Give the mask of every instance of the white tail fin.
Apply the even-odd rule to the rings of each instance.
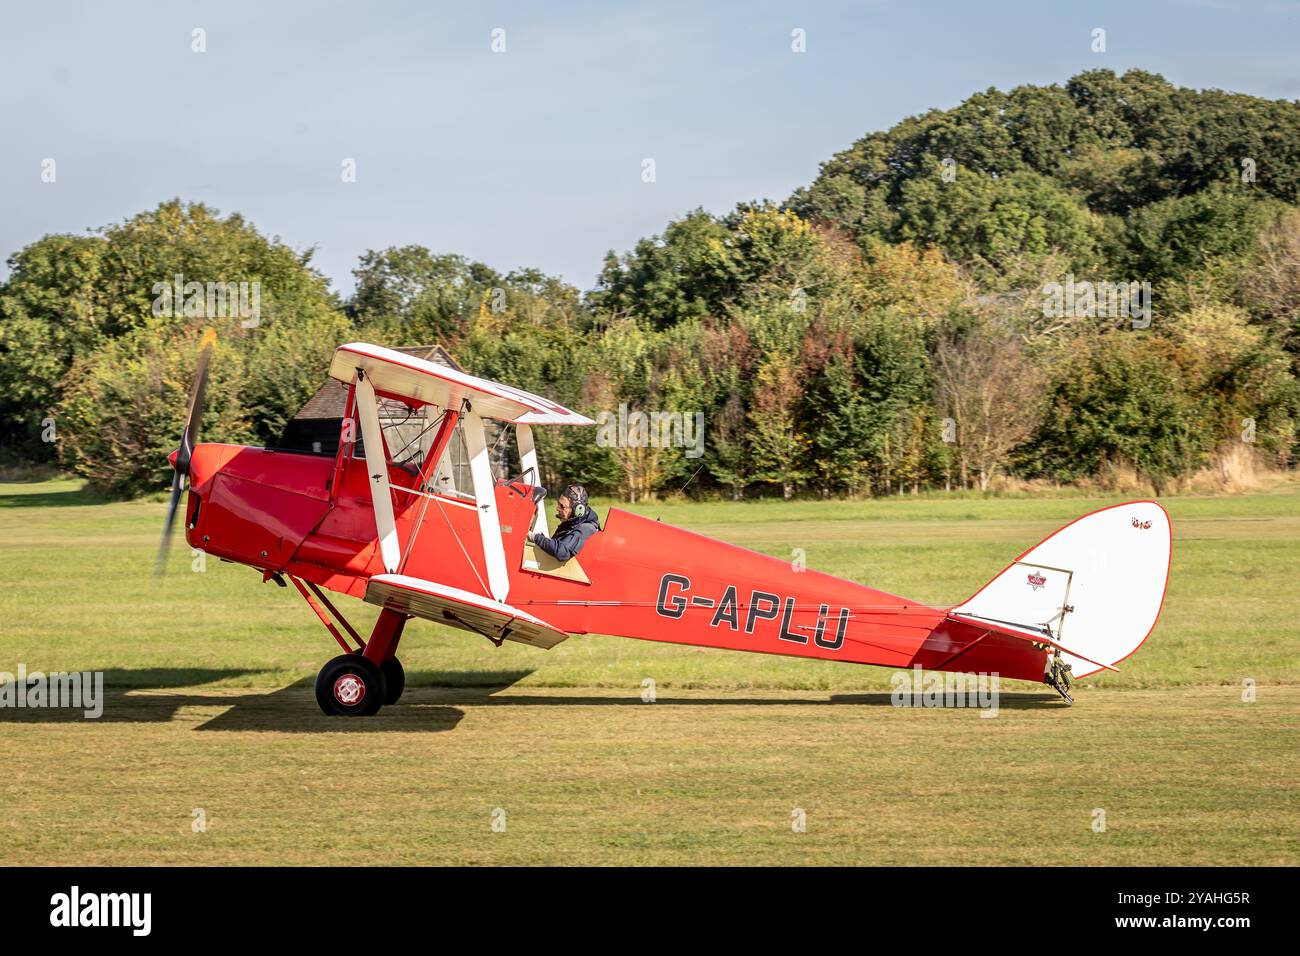
[[[1156,501],[1137,501],[1105,508],[1075,520],[1029,550],[962,605],[952,608],[952,614],[978,619],[1010,633],[1022,633],[1029,639],[1045,640],[1063,648],[1062,658],[1079,678],[1113,666],[1132,654],[1153,630],[1164,600],[1170,565],[1173,532],[1168,515]]]

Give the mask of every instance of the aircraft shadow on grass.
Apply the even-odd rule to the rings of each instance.
[[[317,711],[313,694],[314,678],[304,678],[271,692],[252,690],[240,694],[164,693],[264,673],[255,669],[152,668],[104,670],[103,715],[89,721],[80,708],[0,708],[0,723],[32,724],[105,723],[168,723],[176,720],[183,707],[224,707],[221,713],[196,725],[195,731],[261,731],[321,733],[412,732],[440,732],[453,730],[464,716],[466,707],[505,706],[645,706],[636,688],[624,696],[500,694],[532,674],[531,670],[464,673],[441,671],[412,673],[400,704],[384,708],[377,716],[363,719],[328,717]],[[893,694],[886,692],[833,696],[825,698],[701,697],[673,698],[670,690],[658,697],[655,706],[893,706]],[[1044,693],[1004,693],[999,696],[998,708],[1016,710],[1061,706],[1058,696]],[[458,684],[469,677],[476,682],[472,687]]]
[[[508,688],[498,687],[491,690],[477,687],[445,687],[437,689],[440,697],[448,703],[497,706],[644,706],[639,688],[629,690],[626,696],[531,695],[516,693],[505,696],[490,696]],[[894,706],[891,692],[868,693],[851,695],[833,695],[829,698],[721,697],[673,698],[671,689],[658,691],[655,706],[671,707],[762,706],[834,706],[839,705]],[[1005,709],[1034,709],[1059,706],[1061,702],[1058,695],[1033,693],[1000,693],[999,707]],[[963,709],[970,710],[974,707],[958,708],[948,707],[949,710]]]
[[[104,499],[96,497],[82,489],[63,489],[65,490],[24,493],[0,493],[0,509],[13,508],[79,506],[103,503]]]
[[[1059,695],[1052,693],[1020,692],[1014,693],[1000,692],[998,696],[998,709],[1023,710],[1054,709],[1065,706]],[[830,702],[834,704],[880,706],[895,706],[892,692],[873,693],[846,695],[833,695]],[[923,708],[913,705],[907,709],[950,710],[970,710],[975,708],[968,706],[963,708],[947,707],[929,707]]]
[[[253,669],[157,668],[133,669],[111,669],[103,669],[102,711],[97,718],[87,718],[84,707],[25,707],[7,706],[0,709],[0,723],[21,724],[119,723],[163,723],[172,720],[180,707],[190,704],[219,703],[220,698],[156,693],[160,691],[199,686],[261,672]]]
[[[137,670],[105,669],[102,716],[90,720],[80,708],[0,708],[0,724],[33,724],[168,723],[176,720],[184,707],[217,707],[226,708],[218,715],[195,725],[194,730],[305,732],[309,733],[395,731],[437,732],[453,729],[464,715],[460,709],[442,704],[388,707],[374,718],[352,719],[323,716],[318,709],[313,696],[314,678],[304,678],[272,692],[251,689],[241,693],[167,693],[266,672],[256,669],[224,669],[158,668]],[[508,686],[528,673],[501,672],[502,686],[479,689],[488,694]]]

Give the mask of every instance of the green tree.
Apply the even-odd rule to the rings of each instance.
[[[608,317],[634,316],[649,321],[655,328],[664,328],[688,319],[715,314],[736,292],[738,277],[735,270],[731,233],[725,224],[698,208],[681,219],[669,223],[662,236],[641,239],[632,251],[620,257],[610,252],[590,298],[594,308]]]
[[[984,174],[960,171],[953,182],[945,182],[938,166],[931,177],[913,179],[905,185],[899,207],[897,238],[939,247],[957,260],[970,264],[989,281],[1025,257],[1042,260],[1058,251],[1063,253],[1071,269],[1085,272],[1100,262],[1098,243],[1099,220],[1067,191],[1036,172],[1020,172],[996,179]]]
[[[464,338],[484,307],[497,308],[504,307],[504,281],[494,270],[455,254],[435,255],[423,246],[411,245],[364,253],[355,271],[356,289],[348,305],[348,313],[359,332],[374,341],[382,341],[392,346],[412,346],[441,342],[453,348]]]
[[[790,498],[808,475],[804,459],[809,441],[801,431],[797,411],[803,393],[795,370],[788,356],[779,353],[770,355],[757,371],[748,417],[751,453],[756,481],[780,485],[784,498]]]
[[[166,487],[173,477],[167,458],[178,447],[199,348],[200,331],[181,326],[145,326],[113,339],[91,357],[76,362],[65,383],[65,393],[58,410],[60,450],[64,462],[73,472],[88,479],[93,488],[107,495],[127,497]],[[241,402],[244,380],[243,358],[238,347],[219,335],[211,366],[200,433],[201,439],[248,443],[255,437],[251,422]]]
[[[1149,334],[1127,331],[1111,331],[1076,339],[1068,359],[1057,368],[1049,392],[1046,420],[1022,456],[1028,471],[1065,480],[1077,480],[1098,473],[1105,464],[1128,463],[1160,490],[1173,479],[1188,475],[1204,464],[1217,441],[1212,424],[1207,425],[1207,402],[1187,390],[1175,364]]]
[[[102,237],[51,235],[35,242],[8,259],[11,275],[0,288],[0,447],[16,457],[40,461],[52,459],[55,446],[41,442],[42,422],[52,413],[61,396],[60,383],[75,359],[91,355],[107,337],[104,328],[106,313],[98,290],[105,244]]]
[[[1125,227],[1125,265],[1129,273],[1157,284],[1183,279],[1215,258],[1241,259],[1254,250],[1262,230],[1276,221],[1282,210],[1282,206],[1240,186],[1216,185],[1197,193],[1162,200],[1133,211]]]
[[[147,331],[146,340],[166,341],[170,332],[190,334],[210,323],[222,328],[226,354],[237,352],[241,359],[261,355],[252,365],[258,377],[247,382],[249,420],[255,439],[269,444],[313,389],[324,369],[326,348],[339,344],[347,331],[325,279],[311,265],[312,250],[298,253],[275,238],[267,238],[237,213],[223,217],[206,205],[172,200],[87,237],[45,237],[10,259],[14,271],[0,292],[0,385],[5,429],[14,434],[62,402],[74,363],[94,359],[120,338]],[[75,422],[60,422],[57,430],[66,439],[86,447],[94,446],[89,437],[69,434]],[[247,316],[227,293],[245,283]],[[286,362],[311,362],[309,371]]]

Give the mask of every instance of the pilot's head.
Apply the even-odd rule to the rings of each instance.
[[[580,518],[585,515],[588,503],[588,494],[585,487],[577,484],[570,484],[561,494],[557,500],[556,518],[562,522],[574,517]]]

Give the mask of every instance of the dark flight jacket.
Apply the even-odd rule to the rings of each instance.
[[[539,549],[560,561],[566,561],[578,554],[589,537],[600,529],[598,518],[594,510],[589,505],[581,518],[571,517],[558,526],[552,538],[539,533],[534,536],[533,541]]]

